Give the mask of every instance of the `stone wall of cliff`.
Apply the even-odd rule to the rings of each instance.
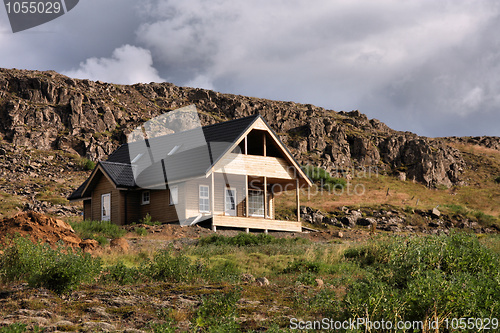
[[[204,125],[258,113],[264,117],[300,163],[317,165],[333,172],[338,171],[344,174],[356,168],[371,167],[391,173],[398,173],[409,179],[414,179],[429,186],[450,186],[461,181],[461,174],[466,165],[459,151],[449,145],[450,140],[425,138],[412,133],[395,131],[376,119],[369,119],[358,111],[338,112],[311,105],[224,94],[208,90],[180,87],[167,83],[136,84],[129,86],[73,79],[51,71],[46,72],[0,69],[0,139],[16,146],[43,149],[59,149],[78,154],[95,161],[103,159],[126,140],[126,134],[143,122],[168,111],[194,103],[200,113],[201,120]],[[498,137],[485,140],[493,145],[498,144]]]

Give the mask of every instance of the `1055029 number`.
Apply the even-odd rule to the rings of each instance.
[[[446,329],[451,329],[455,330],[459,329],[463,330],[467,329],[472,330],[491,330],[489,329],[497,330],[499,327],[499,322],[498,318],[455,318],[451,319],[445,319],[443,323]]]
[[[60,2],[51,2],[33,1],[28,2],[8,2],[5,4],[8,14],[14,13],[15,14],[58,14],[63,10]]]

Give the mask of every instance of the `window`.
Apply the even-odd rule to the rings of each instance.
[[[178,204],[178,186],[174,186],[170,187],[170,205],[174,205]]]
[[[199,211],[202,212],[210,212],[209,193],[209,186],[204,185],[200,185],[199,188]]]
[[[225,191],[225,214],[231,216],[236,216],[236,189],[226,188]]]
[[[150,191],[143,191],[142,194],[141,204],[143,205],[151,203],[150,202]]]
[[[101,199],[101,220],[104,221],[108,221],[110,220],[111,212],[111,199],[110,201],[111,194],[109,193],[105,194],[102,194]]]
[[[249,215],[252,216],[258,216],[263,217],[264,215],[264,192],[262,191],[249,191],[249,195],[248,199],[249,203],[248,205],[249,209]]]

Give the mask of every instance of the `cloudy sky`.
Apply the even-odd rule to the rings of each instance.
[[[4,7],[0,9],[0,67],[45,70],[52,69],[69,76],[125,84],[140,82],[171,82],[177,85],[200,87],[230,93],[280,100],[309,103],[338,111],[358,109],[369,117],[379,119],[395,129],[412,131],[425,136],[452,136],[500,135],[500,2],[493,0],[474,1],[470,0],[315,0],[257,0],[243,1],[221,0],[82,0],[73,10],[49,23],[22,32],[12,33]]]

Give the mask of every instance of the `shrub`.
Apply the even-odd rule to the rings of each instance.
[[[155,254],[153,259],[146,268],[147,275],[156,280],[170,282],[184,282],[193,279],[193,274],[196,270],[196,266],[191,264],[191,262],[189,258],[183,255],[174,256],[170,250],[160,250]]]
[[[140,236],[146,236],[148,234],[147,230],[143,227],[135,227],[134,230],[135,233]]]
[[[314,273],[319,273],[322,267],[322,264],[317,262],[313,262],[302,260],[297,260],[299,261],[294,261],[289,264],[287,268],[284,269],[284,273],[300,272],[301,273],[307,272]]]
[[[428,319],[436,314],[440,317],[490,317],[492,313],[500,313],[500,257],[480,243],[475,235],[453,233],[449,236],[446,235],[392,239],[373,242],[364,247],[347,251],[343,255],[366,269],[364,277],[350,284],[348,293],[343,302],[345,316],[362,316],[369,312],[372,320],[421,320]]]
[[[332,177],[329,172],[321,168],[309,165],[302,168],[309,178],[311,178],[314,182],[319,183],[321,186],[330,191],[343,189],[347,184],[344,179]]]
[[[70,224],[77,234],[83,239],[88,238],[94,239],[98,241],[101,245],[105,245],[108,243],[108,239],[120,238],[126,234],[126,230],[115,224],[110,221],[98,221],[84,220],[86,221],[78,222],[70,221]]]
[[[196,319],[197,326],[210,328],[210,332],[238,332],[238,325],[235,320],[235,316],[237,315],[237,309],[236,304],[240,297],[240,289],[234,289],[226,292],[219,291],[202,297],[202,303],[198,309],[197,314],[197,321]]]
[[[27,326],[28,325],[19,323],[15,323],[2,327],[0,327],[0,333],[21,333],[28,332]],[[41,332],[43,331],[40,327],[36,326],[29,331],[32,332]]]
[[[128,267],[124,264],[122,262],[118,262],[116,265],[108,267],[103,273],[101,277],[101,281],[106,282],[115,282],[121,285],[138,283],[143,280],[143,276],[141,272],[138,268],[134,267]]]
[[[452,211],[455,214],[463,215],[467,215],[468,211],[467,208],[464,207],[460,205],[454,204],[446,204],[442,206],[445,207]]]
[[[480,211],[475,211],[471,214],[477,219],[478,223],[482,224],[486,226],[490,226],[496,223],[497,223],[497,218],[494,217],[494,216],[486,214]]]
[[[204,276],[212,281],[220,282],[221,281],[236,282],[240,280],[241,275],[241,271],[236,263],[232,261],[227,260],[223,262],[213,266],[213,267],[205,272],[203,272],[204,265],[201,267],[199,262],[197,266],[198,268],[198,274],[203,274]]]
[[[211,236],[200,239],[198,244],[199,246],[214,245],[219,246],[223,245],[244,246],[253,246],[271,244],[277,244],[306,243],[309,241],[303,238],[294,238],[290,239],[280,238],[282,239],[266,234],[260,234],[240,233],[237,235],[232,237],[228,237],[216,234]]]
[[[0,276],[2,280],[11,281],[28,281],[29,285],[33,287],[45,287],[48,289],[60,294],[70,290],[82,282],[88,282],[98,275],[101,267],[101,263],[99,259],[93,259],[89,254],[85,254],[80,250],[73,252],[72,249],[59,246],[54,250],[46,244],[32,243],[28,238],[16,237],[9,246],[5,249],[4,253],[0,258]]]
[[[245,246],[254,245],[269,244],[276,240],[276,238],[272,236],[265,234],[260,234],[256,235],[248,233],[240,233],[233,237],[229,237],[218,235],[213,235],[206,238],[200,239],[199,244],[203,246],[204,245],[212,244],[217,245],[226,245]]]
[[[296,281],[302,284],[311,286],[316,284],[316,281],[317,275],[311,272],[304,272],[306,273],[302,273],[298,276]]]
[[[169,321],[169,322],[161,324],[157,323],[151,325],[151,327],[154,333],[175,333],[177,329],[175,322],[171,321]]]
[[[161,222],[157,221],[155,221],[153,222],[151,217],[149,213],[147,213],[145,217],[142,218],[139,222],[140,224],[151,225],[149,226],[157,225],[161,225]]]
[[[95,168],[96,164],[91,160],[81,157],[83,158],[78,158],[77,161],[78,166],[83,170],[92,170]]]
[[[61,294],[71,290],[82,282],[89,282],[100,273],[100,263],[98,260],[94,260],[89,254],[64,254],[56,251],[52,257],[53,261],[47,265],[47,267],[36,273],[29,279],[30,286],[37,287],[44,287],[57,293]]]

